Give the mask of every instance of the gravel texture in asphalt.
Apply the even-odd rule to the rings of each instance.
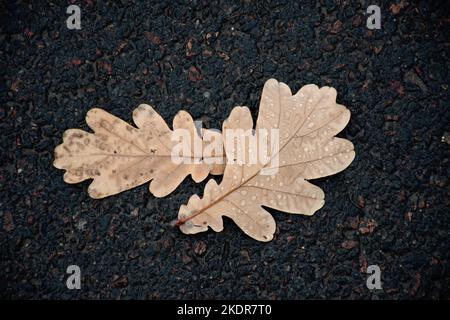
[[[449,10],[444,1],[200,1],[39,1],[1,1],[0,67],[0,296],[6,298],[206,299],[211,298],[300,299],[315,298],[384,299],[450,298],[449,146],[450,142],[449,71]],[[83,117],[96,105],[131,123],[131,111],[141,103],[149,103],[169,122],[183,108],[210,128],[219,128],[235,105],[248,105],[256,119],[263,82],[272,77],[289,85],[294,92],[307,83],[332,86],[338,90],[338,101],[353,112],[349,125],[340,135],[354,142],[357,158],[344,172],[313,182],[326,192],[326,204],[312,217],[272,211],[278,225],[274,240],[264,244],[247,237],[227,218],[223,233],[210,231],[189,237],[168,224],[177,216],[178,208],[194,193],[202,194],[205,182],[196,184],[188,177],[168,198],[154,198],[148,191],[148,184],[103,200],[90,199],[86,191],[89,181],[71,186],[63,182],[63,172],[52,166],[54,147],[61,143],[64,130],[71,128],[88,129]],[[368,30],[366,8],[373,2],[381,7],[381,30]],[[81,290],[66,289],[66,267],[77,264],[81,269]],[[381,269],[382,290],[369,290],[366,286],[368,265],[378,265]],[[66,7],[73,3],[81,7],[81,30],[68,30]]]

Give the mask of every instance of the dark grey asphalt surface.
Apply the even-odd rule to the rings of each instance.
[[[0,287],[1,298],[108,299],[231,298],[305,299],[309,298],[388,299],[450,298],[449,144],[450,140],[449,71],[449,11],[444,1],[347,1],[304,1],[258,2],[176,1],[171,5],[138,1],[89,1],[2,1],[0,47]],[[288,84],[294,92],[307,83],[336,87],[339,101],[352,111],[352,120],[340,136],[352,140],[358,153],[354,163],[342,173],[314,182],[326,192],[326,205],[312,217],[298,216],[272,211],[279,225],[274,241],[261,244],[247,237],[228,219],[223,232],[188,236],[168,225],[191,194],[202,192],[205,183],[196,184],[189,178],[168,198],[156,199],[149,194],[146,185],[104,200],[91,200],[86,193],[88,182],[70,186],[62,181],[63,172],[52,167],[54,147],[60,143],[63,131],[69,128],[87,128],[83,118],[90,108],[97,105],[130,122],[132,110],[140,103],[151,103],[169,123],[178,110],[183,108],[212,128],[218,128],[235,105],[248,105],[256,117],[263,83],[271,76]],[[382,30],[367,30],[364,11],[371,2],[382,7]],[[83,30],[73,31],[66,29],[66,8],[70,2],[81,6]],[[383,290],[367,290],[365,267],[377,263],[382,271]],[[66,289],[66,268],[73,263],[82,269],[82,289],[73,291]]]

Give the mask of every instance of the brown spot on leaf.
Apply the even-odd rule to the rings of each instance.
[[[83,168],[81,167],[77,167],[79,168],[72,169],[71,168],[70,173],[75,176],[80,177],[83,175]]]
[[[105,120],[101,120],[100,123],[100,127],[107,129],[105,130],[109,130],[111,129],[111,125]]]

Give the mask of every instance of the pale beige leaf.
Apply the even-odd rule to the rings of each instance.
[[[137,128],[101,109],[95,108],[87,112],[86,121],[88,125],[95,133],[91,133],[76,129],[68,129],[63,136],[63,143],[55,148],[55,155],[54,166],[65,170],[64,179],[66,183],[77,183],[87,179],[94,179],[87,190],[92,198],[102,198],[119,193],[150,181],[150,190],[156,197],[162,197],[170,193],[190,174],[195,182],[199,182],[205,179],[209,173],[216,174],[222,174],[221,165],[208,165],[201,161],[190,164],[177,164],[171,161],[171,149],[176,142],[172,140],[172,131],[161,117],[151,106],[143,104],[133,111],[133,119]],[[192,117],[186,111],[180,111],[173,120],[173,129],[183,128],[189,130],[191,137],[198,136]],[[221,139],[219,132],[211,132],[216,138]],[[192,157],[202,157],[192,152]],[[222,154],[216,155],[212,156],[222,157]]]
[[[276,228],[274,218],[261,205],[294,214],[312,215],[324,205],[324,194],[321,189],[306,181],[334,174],[345,169],[353,160],[355,156],[353,144],[349,140],[333,137],[347,125],[351,114],[348,109],[336,103],[336,90],[327,86],[319,89],[316,85],[305,85],[294,96],[287,85],[272,79],[266,82],[263,89],[258,117],[254,136],[258,139],[262,138],[258,129],[279,129],[279,148],[270,154],[270,160],[279,157],[279,164],[275,167],[269,161],[257,164],[227,164],[222,182],[218,185],[212,179],[206,185],[203,198],[195,195],[190,198],[187,204],[180,208],[177,224],[184,233],[191,234],[205,231],[210,227],[215,231],[221,231],[223,227],[222,215],[231,218],[249,236],[260,241],[271,241]],[[223,125],[225,150],[234,141],[228,141],[225,135],[226,129],[253,129],[253,121],[248,107],[235,107]],[[266,169],[277,169],[276,174],[264,175]],[[246,150],[247,155],[253,151]]]

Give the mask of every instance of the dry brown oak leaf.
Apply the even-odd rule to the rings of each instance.
[[[66,170],[64,181],[68,183],[78,183],[87,179],[94,179],[87,191],[92,198],[102,198],[122,192],[152,180],[149,188],[151,193],[157,197],[163,197],[170,193],[190,174],[195,182],[203,181],[209,173],[214,174],[223,174],[224,165],[213,165],[204,163],[200,155],[196,155],[192,144],[192,160],[200,160],[189,164],[177,164],[171,160],[171,147],[179,142],[172,140],[172,131],[161,116],[150,105],[142,104],[133,111],[133,120],[137,128],[99,108],[93,108],[86,114],[86,121],[88,125],[95,133],[91,133],[78,129],[72,129],[66,130],[63,136],[63,143],[56,147],[54,157],[54,167]],[[192,140],[198,133],[192,118],[186,111],[180,111],[173,119],[173,129],[186,129],[190,132]],[[221,139],[221,133],[210,130],[211,139]],[[212,153],[214,157],[221,157],[224,155]],[[202,129],[203,134],[208,129]],[[203,146],[207,143],[200,141]]]
[[[253,121],[248,107],[235,107],[223,125],[222,133],[228,160],[220,186],[212,178],[206,185],[203,198],[193,194],[186,205],[182,205],[179,211],[177,224],[183,233],[193,234],[205,231],[210,227],[217,232],[224,230],[222,216],[230,217],[248,236],[260,241],[271,241],[276,229],[276,224],[271,214],[261,206],[264,206],[293,214],[311,215],[324,205],[324,191],[307,181],[331,175],[343,170],[353,161],[355,154],[353,144],[345,139],[333,137],[346,126],[350,118],[350,111],[344,106],[336,103],[336,89],[329,87],[319,88],[315,85],[305,85],[294,96],[286,84],[270,79],[264,84],[255,133],[257,139],[261,139],[259,129],[279,129],[279,148],[268,156],[272,160],[278,155],[279,163],[276,168],[269,161],[257,164],[231,164],[227,152],[236,146],[235,139],[228,141],[225,133],[227,129],[253,129]],[[275,174],[267,175],[267,169],[279,169]]]

